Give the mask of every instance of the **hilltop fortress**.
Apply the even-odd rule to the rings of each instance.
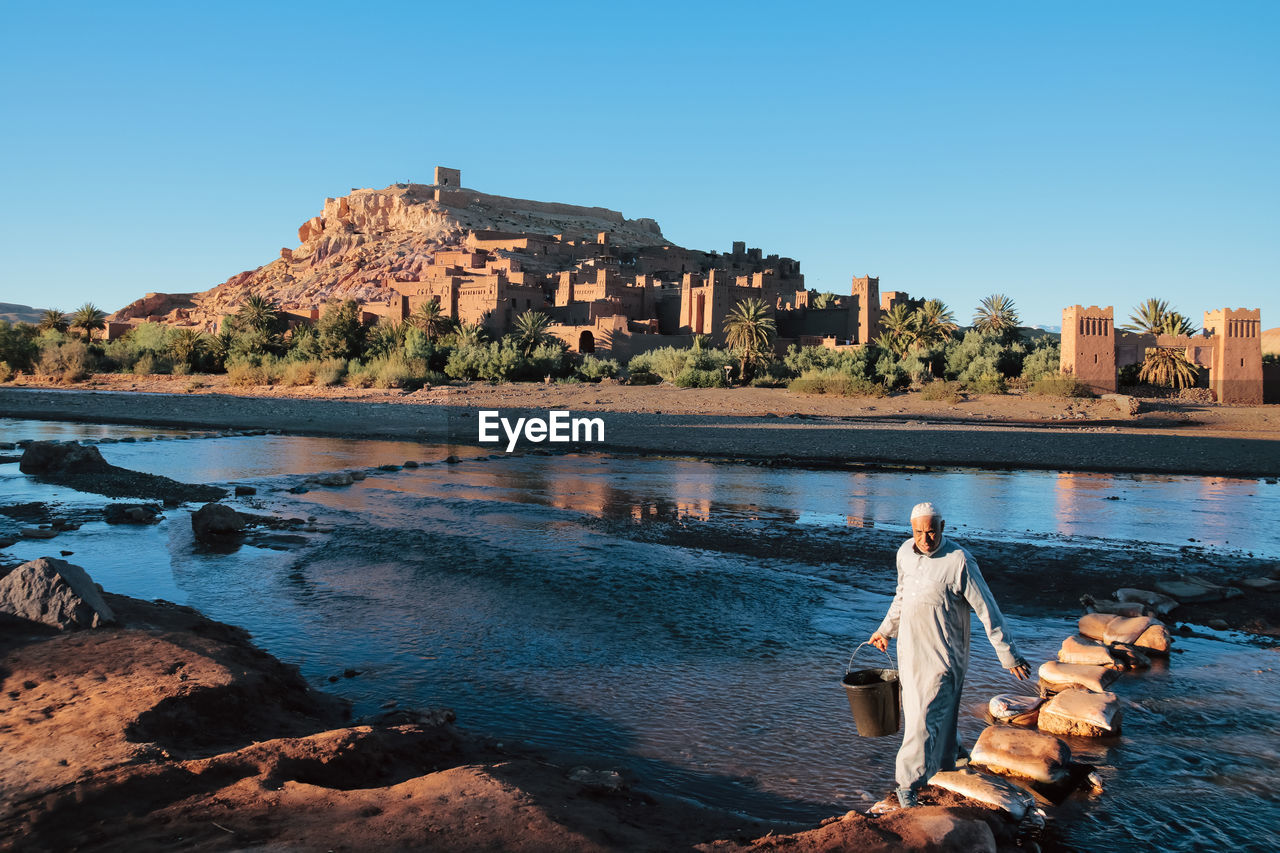
[[[880,294],[878,278],[854,278],[848,295],[825,308],[812,307],[798,261],[735,242],[726,254],[682,248],[666,240],[654,219],[629,219],[610,209],[509,198],[464,188],[458,169],[437,167],[433,184],[398,184],[382,190],[356,189],[346,197],[326,199],[321,213],[301,224],[298,248],[283,248],[278,259],[200,294],[150,294],[110,316],[108,336],[116,337],[141,321],[159,321],[213,332],[252,293],[276,303],[293,324],[316,321],[330,299],[355,299],[370,323],[384,317],[401,322],[426,301],[437,301],[444,314],[461,322],[483,324],[493,336],[506,333],[520,312],[538,309],[553,318],[552,331],[574,351],[606,353],[622,359],[657,346],[688,345],[695,334],[723,342],[723,320],[738,302],[751,297],[763,300],[775,314],[782,348],[794,342],[840,346],[864,343],[878,334],[880,313],[907,298],[905,293]]]

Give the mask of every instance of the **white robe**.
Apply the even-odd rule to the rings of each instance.
[[[895,597],[877,632],[887,637],[897,636],[904,725],[903,741],[897,756],[895,775],[899,787],[921,787],[939,770],[955,770],[958,712],[968,661],[971,611],[977,615],[1003,667],[1009,669],[1025,662],[1007,637],[1002,615],[971,554],[945,537],[932,556],[923,555],[909,539],[897,551],[898,582]]]

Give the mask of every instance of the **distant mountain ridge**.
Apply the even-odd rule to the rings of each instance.
[[[44,309],[18,304],[0,302],[0,320],[5,320],[11,323],[23,322],[36,324],[40,322]]]

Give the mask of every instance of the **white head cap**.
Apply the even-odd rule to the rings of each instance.
[[[910,520],[913,521],[918,518],[941,518],[941,515],[932,502],[922,502],[914,506],[910,515]]]

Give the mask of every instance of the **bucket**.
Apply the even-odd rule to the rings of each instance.
[[[862,737],[880,737],[895,734],[901,725],[900,699],[901,689],[896,662],[886,653],[892,668],[867,668],[853,669],[853,663],[859,651],[870,643],[863,643],[856,649],[851,657],[842,681],[856,725],[858,735]]]

